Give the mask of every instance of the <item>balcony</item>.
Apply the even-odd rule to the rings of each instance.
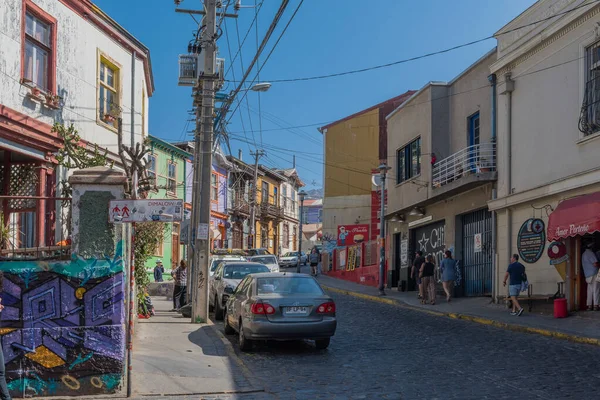
[[[269,196],[268,199],[264,198],[261,202],[260,207],[260,212],[261,218],[268,219],[283,219],[284,215],[284,211],[282,207],[278,205],[273,196]]]
[[[230,198],[231,199],[231,205],[230,210],[234,213],[242,214],[248,216],[250,215],[250,207],[248,199],[242,194],[232,194]]]
[[[448,157],[437,162],[432,169],[432,180],[433,196],[466,190],[497,179],[496,150],[496,145],[493,143],[485,143],[467,147]]]

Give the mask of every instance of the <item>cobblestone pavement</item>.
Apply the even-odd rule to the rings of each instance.
[[[598,388],[589,382],[599,382],[600,348],[528,334],[523,334],[461,321],[432,316],[411,310],[341,295],[335,294],[339,323],[337,332],[328,350],[318,352],[310,342],[290,343],[271,342],[257,345],[252,353],[239,353],[236,336],[228,336],[243,364],[250,370],[265,392],[244,395],[205,397],[211,399],[475,399],[587,399],[598,398]]]

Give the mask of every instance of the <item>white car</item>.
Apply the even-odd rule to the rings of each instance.
[[[287,267],[289,266],[293,267],[297,267],[299,264],[306,265],[307,261],[307,256],[303,252],[299,252],[288,252],[279,258],[279,263],[281,267]]]
[[[227,255],[223,256],[215,256],[211,257],[211,259],[209,267],[209,276],[213,276],[218,266],[221,262],[243,262],[247,261],[247,258],[242,256],[230,255]]]
[[[279,272],[280,270],[279,264],[277,259],[276,256],[272,255],[257,255],[259,256],[254,256],[249,258],[249,261],[252,262],[259,263],[265,265],[269,268],[271,272]]]

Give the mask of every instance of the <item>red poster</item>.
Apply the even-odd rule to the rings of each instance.
[[[364,224],[360,225],[338,225],[338,246],[348,246],[357,244],[368,240],[369,226],[368,224]]]

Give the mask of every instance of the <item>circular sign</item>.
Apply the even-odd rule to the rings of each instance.
[[[523,223],[519,231],[517,241],[517,246],[518,252],[522,260],[527,263],[535,263],[540,259],[544,251],[546,238],[544,221],[540,219],[529,219]]]
[[[550,264],[554,265],[559,264],[567,260],[568,258],[567,252],[565,244],[561,242],[555,241],[550,244],[547,251],[548,256],[550,259]]]

